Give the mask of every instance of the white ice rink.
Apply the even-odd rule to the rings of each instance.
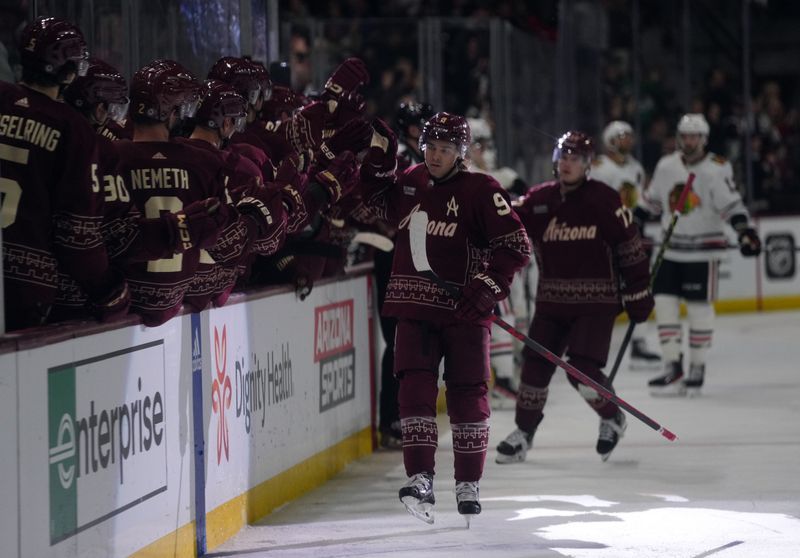
[[[625,360],[615,383],[619,396],[677,434],[680,440],[671,443],[629,415],[627,434],[606,464],[594,451],[599,421],[559,371],[554,379],[545,416],[525,464],[496,466],[494,446],[513,428],[513,410],[493,412],[489,455],[481,487],[482,514],[473,519],[470,531],[455,510],[451,441],[446,419],[440,416],[440,442],[434,486],[437,498],[435,525],[429,526],[407,514],[396,494],[405,479],[400,452],[381,451],[355,463],[324,486],[285,506],[208,555],[219,557],[359,557],[460,558],[480,556],[503,558],[565,557],[582,558],[785,558],[800,557],[800,311],[718,316],[703,396],[696,399],[659,399],[649,396],[645,381],[653,374],[629,371]],[[624,329],[618,326],[612,348],[612,360]]]

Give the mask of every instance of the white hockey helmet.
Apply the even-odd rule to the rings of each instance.
[[[698,134],[708,137],[710,130],[709,124],[702,113],[688,113],[683,116],[678,123],[677,130],[679,134]]]
[[[608,124],[603,131],[602,135],[602,139],[604,146],[607,150],[614,151],[618,148],[612,142],[617,138],[624,135],[633,135],[633,128],[629,123],[619,120],[615,120]]]
[[[680,120],[677,127],[678,136],[677,141],[678,147],[688,155],[681,136],[684,134],[697,134],[701,136],[699,147],[702,151],[707,143],[710,130],[709,124],[702,113],[686,113]]]

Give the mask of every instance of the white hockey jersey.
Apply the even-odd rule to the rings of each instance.
[[[694,165],[685,165],[680,150],[661,158],[656,167],[652,180],[642,199],[641,206],[653,215],[661,215],[662,231],[666,231],[669,226],[676,202],[691,172],[695,173],[695,178],[665,253],[667,259],[684,262],[709,261],[724,257],[728,243],[725,228],[731,216],[737,214],[749,216],[733,178],[732,166],[722,157],[710,152]]]
[[[634,157],[628,157],[624,163],[620,165],[608,156],[604,154],[598,157],[593,161],[590,171],[590,177],[594,179],[605,183],[619,192],[624,207],[632,208],[636,206],[642,195],[645,174],[642,166]]]

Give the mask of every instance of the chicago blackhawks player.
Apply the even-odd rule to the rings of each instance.
[[[664,375],[649,381],[653,395],[696,395],[703,385],[707,352],[712,341],[714,312],[713,302],[717,295],[719,261],[724,256],[727,242],[723,224],[727,221],[737,234],[741,253],[745,256],[757,256],[761,250],[759,237],[749,221],[749,216],[734,182],[731,164],[718,155],[704,152],[710,127],[702,114],[685,114],[677,126],[679,150],[662,158],[657,165],[650,186],[636,211],[636,218],[640,222],[649,215],[661,215],[662,228],[667,229],[677,199],[690,173],[695,173],[695,179],[675,228],[654,284],[656,315],[665,369]],[[682,329],[679,317],[679,303],[682,298],[687,304],[689,327],[689,374],[684,378],[682,351]]]

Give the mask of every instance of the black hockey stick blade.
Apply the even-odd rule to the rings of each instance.
[[[670,441],[675,441],[678,437],[672,432],[617,396],[611,391],[591,378],[503,320],[498,316],[491,314],[491,320],[514,337],[552,363],[563,369],[571,376],[594,389],[601,397],[616,404]],[[428,217],[426,212],[417,210],[411,217],[409,223],[409,237],[412,260],[417,272],[428,278],[457,298],[459,293],[457,288],[449,284],[437,275],[432,269],[428,259],[426,246]]]

